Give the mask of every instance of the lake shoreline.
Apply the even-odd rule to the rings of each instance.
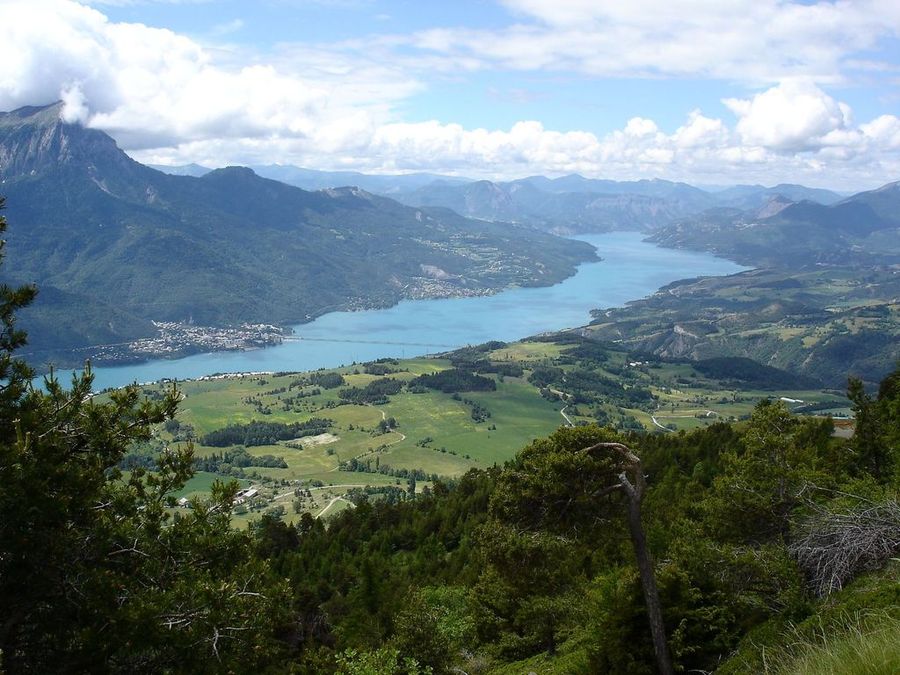
[[[603,258],[597,254],[594,259],[578,263],[567,276],[545,284],[516,285],[483,289],[473,292],[469,289],[460,289],[459,293],[436,293],[432,296],[403,298],[382,301],[374,300],[351,301],[317,310],[301,319],[295,319],[275,324],[282,332],[282,340],[261,344],[249,343],[233,347],[209,348],[202,340],[176,348],[161,347],[156,353],[135,349],[129,346],[156,339],[158,335],[115,345],[98,345],[58,351],[45,351],[49,355],[48,363],[30,364],[38,376],[44,376],[53,370],[65,370],[80,369],[86,361],[96,368],[111,368],[141,365],[157,361],[175,361],[196,355],[256,351],[280,345],[284,338],[294,335],[297,328],[314,322],[324,316],[335,313],[351,313],[390,309],[403,302],[420,301],[433,301],[488,297],[518,289],[547,288],[557,285],[576,275],[582,266],[603,263]],[[242,326],[196,326],[184,324],[209,335],[224,331],[237,330]],[[111,347],[118,348],[119,354],[115,356],[104,356],[103,350]],[[95,354],[85,356],[77,355],[95,349]]]
[[[386,357],[403,358],[437,353],[490,340],[514,341],[538,334],[576,328],[590,323],[592,310],[603,307],[617,307],[649,295],[679,279],[699,276],[724,276],[747,268],[708,253],[665,248],[643,240],[645,235],[634,231],[578,236],[595,247],[599,261],[579,264],[575,274],[551,286],[511,288],[487,296],[426,300],[402,300],[386,308],[328,313],[291,326],[290,339],[277,346],[241,351],[204,352],[181,358],[150,359],[138,364],[107,366],[94,363],[95,389],[123,386],[133,382],[153,382],[165,379],[194,379],[216,373],[251,372],[296,372],[347,365]]]

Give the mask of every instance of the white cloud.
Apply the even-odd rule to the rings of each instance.
[[[865,137],[883,148],[890,150],[900,150],[900,119],[892,115],[883,115],[868,123],[860,126],[860,130]]]
[[[541,68],[573,71],[600,76],[692,76],[774,82],[788,77],[803,76],[826,82],[840,79],[851,55],[875,46],[880,39],[900,35],[900,4],[893,0],[863,0],[805,3],[778,0],[681,0],[631,0],[627,2],[599,2],[595,0],[501,0],[523,20],[512,26],[496,30],[446,29],[422,31],[413,42],[418,48],[458,57],[474,57],[491,66],[525,70]]]
[[[210,30],[210,34],[216,36],[223,36],[232,34],[242,30],[245,24],[242,19],[237,18],[232,20],[220,23],[213,26]]]
[[[722,102],[738,117],[737,130],[746,145],[757,145],[779,151],[800,151],[809,150],[828,144],[825,138],[848,128],[851,122],[849,109],[846,105],[839,103],[809,81],[790,80],[748,99],[726,99]]]
[[[722,120],[705,117],[700,110],[694,110],[689,115],[687,123],[678,129],[673,136],[673,140],[679,148],[696,148],[726,145],[729,134]]]
[[[64,105],[61,114],[61,118],[68,123],[79,123],[83,124],[88,120],[89,112],[86,103],[84,94],[77,83],[73,83],[62,90],[60,97]]]
[[[636,116],[604,136],[581,130],[560,131],[546,128],[539,120],[523,120],[504,129],[465,128],[461,124],[403,120],[399,113],[405,100],[425,85],[414,75],[426,69],[454,73],[484,66],[485,53],[496,59],[518,59],[527,50],[529,35],[540,38],[530,60],[558,65],[576,57],[601,69],[608,54],[592,52],[598,38],[609,42],[608,49],[628,31],[636,33],[636,55],[615,46],[625,69],[657,69],[659,59],[683,52],[701,69],[707,55],[697,34],[699,56],[689,54],[683,39],[662,38],[657,55],[649,54],[640,35],[668,17],[690,33],[694,19],[673,17],[672,10],[659,6],[659,16],[647,18],[632,6],[587,2],[508,2],[529,15],[554,24],[554,30],[522,25],[474,56],[455,55],[457,32],[435,31],[414,38],[436,52],[397,57],[393,50],[410,47],[408,40],[395,36],[360,43],[317,47],[284,44],[268,55],[219,52],[169,30],[109,21],[100,11],[65,0],[10,0],[0,3],[0,24],[6,26],[4,67],[0,73],[0,109],[65,100],[65,118],[109,131],[125,149],[142,161],[161,163],[248,164],[279,162],[322,168],[348,168],[373,171],[430,170],[476,176],[509,178],[536,173],[561,174],[573,172],[613,178],[661,177],[706,182],[791,180],[845,187],[869,187],[900,177],[900,119],[889,114],[861,124],[854,121],[850,109],[808,78],[788,78],[750,97],[725,101],[737,121],[724,121],[695,110],[671,134],[652,119]],[[782,26],[797,25],[808,10],[785,3],[762,2],[745,8],[748,15],[779,10]],[[724,16],[717,3],[697,1],[697,6]],[[841,2],[815,9],[824,12],[848,11]],[[648,13],[652,8],[645,0],[636,7]],[[827,30],[840,30],[838,23],[825,21]],[[550,7],[558,5],[561,13],[551,16]],[[597,38],[606,26],[611,36]]]
[[[0,4],[0,24],[7,27],[4,44],[7,54],[0,78],[0,108],[7,109],[65,98],[67,115],[113,133],[124,147],[137,150],[213,138],[309,137],[322,127],[333,136],[329,125],[346,118],[359,127],[361,117],[383,119],[391,102],[409,95],[420,85],[402,73],[373,63],[351,62],[336,55],[286,50],[257,65],[239,65],[254,60],[253,55],[223,55],[238,64],[226,63],[221,55],[171,31],[138,24],[111,22],[99,11],[65,0],[12,0]]]

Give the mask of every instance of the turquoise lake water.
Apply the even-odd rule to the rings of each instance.
[[[294,339],[277,346],[253,351],[205,353],[174,360],[159,359],[136,365],[94,368],[95,389],[123,386],[133,382],[152,382],[163,378],[188,379],[216,373],[270,371],[299,371],[344,365],[386,357],[411,357],[494,340],[512,341],[543,332],[584,325],[590,321],[590,310],[618,306],[647,295],[671,281],[699,276],[732,274],[746,268],[732,262],[703,253],[661,248],[642,240],[642,235],[632,231],[578,237],[594,245],[603,261],[581,265],[575,275],[552,287],[512,289],[490,297],[405,301],[386,309],[325,314],[311,323],[294,326]]]

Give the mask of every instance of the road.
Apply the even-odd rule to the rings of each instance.
[[[388,433],[397,434],[399,438],[388,443],[384,443],[386,448],[406,440],[407,436],[398,431],[393,430]],[[381,413],[383,422],[387,419],[386,413],[382,410],[376,408],[377,411]],[[370,453],[367,451],[356,456],[352,459],[358,459]],[[340,463],[336,466],[328,471],[330,472],[335,472],[339,470]]]
[[[573,422],[566,413],[565,411],[568,406],[569,405],[565,405],[560,411],[560,413],[570,427],[574,427],[575,425]]]
[[[336,503],[340,501],[343,501],[352,506],[356,506],[353,503],[341,496],[337,496],[332,499],[314,518],[322,518],[329,509]]]
[[[674,431],[660,424],[655,415],[651,415],[651,420],[655,426],[668,432]],[[675,419],[678,418],[683,418],[694,417],[694,414],[687,414],[683,415],[667,415],[666,417]],[[706,417],[716,417],[718,416],[716,412],[711,410],[704,410]],[[689,409],[683,412],[691,413]]]

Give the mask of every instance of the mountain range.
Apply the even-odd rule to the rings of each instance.
[[[659,228],[650,239],[655,242],[667,246],[707,250],[749,265],[772,267],[795,267],[824,264],[869,266],[883,264],[892,265],[900,261],[900,182],[893,182],[871,191],[866,191],[827,205],[808,200],[796,202],[775,194],[762,208],[742,209],[721,207],[710,209]]]
[[[705,190],[683,183],[661,180],[618,181],[586,178],[576,174],[553,178],[534,176],[512,181],[501,182],[422,173],[394,175],[370,175],[354,172],[328,172],[286,165],[262,165],[250,167],[259,175],[306,189],[318,189],[353,185],[377,194],[387,195],[407,205],[418,207],[437,206],[449,208],[462,215],[483,220],[519,223],[562,234],[597,232],[627,229],[645,231],[673,223],[711,208],[760,209],[773,199],[808,200],[827,205],[840,201],[842,196],[832,191],[791,184],[782,184],[771,187],[756,185],[740,185],[714,191]],[[180,166],[156,166],[159,170],[178,175],[202,176],[212,170],[195,164]]]
[[[7,199],[10,227],[3,281],[36,283],[42,291],[36,304],[22,315],[34,350],[58,350],[126,341],[155,334],[154,322],[169,321],[221,326],[252,322],[287,324],[301,322],[328,311],[390,305],[404,298],[487,294],[512,285],[552,284],[573,273],[578,263],[597,258],[589,244],[553,235],[626,229],[644,231],[660,245],[705,250],[754,266],[787,269],[820,265],[894,265],[900,258],[900,183],[846,197],[830,191],[789,184],[771,187],[744,185],[712,191],[665,180],[616,181],[591,179],[576,175],[497,182],[427,174],[372,176],[351,172],[327,172],[277,165],[215,169],[194,165],[157,170],[134,161],[104,132],[61,121],[60,103],[0,113],[0,191]]]
[[[374,176],[344,172],[324,172],[277,165],[255,169],[300,185],[363,184],[376,191],[390,193],[393,198],[412,207],[444,207],[479,220],[517,223],[559,234],[633,230],[647,232],[651,240],[664,246],[706,250],[750,265],[769,267],[826,264],[894,264],[900,255],[900,190],[897,183],[889,183],[876,190],[846,196],[833,191],[787,183],[771,186],[747,185],[702,189],[683,183],[661,180],[617,181],[586,178],[576,174],[555,178],[534,176],[504,183],[425,174]]]
[[[330,310],[388,305],[407,297],[484,294],[513,285],[552,284],[573,273],[578,263],[596,258],[593,248],[582,242],[567,240],[534,230],[467,219],[447,209],[415,208],[354,188],[307,191],[258,176],[248,168],[228,167],[197,177],[168,175],[130,159],[106,133],[61,121],[59,104],[21,109],[0,115],[0,176],[10,224],[4,279],[15,283],[34,282],[42,290],[33,308],[21,315],[30,332],[32,349],[55,349],[126,340],[153,333],[152,321],[175,321],[214,325],[248,322],[295,323]]]

